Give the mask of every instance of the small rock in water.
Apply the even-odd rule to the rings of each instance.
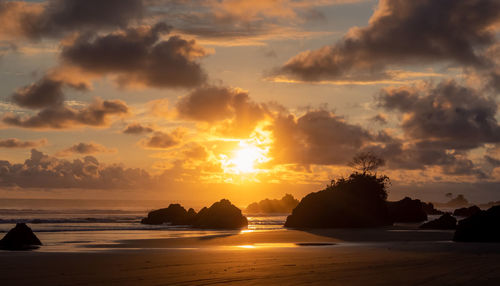
[[[27,250],[34,249],[43,244],[41,242],[29,227],[24,223],[17,223],[15,227],[8,232],[0,242],[0,249],[5,250]]]

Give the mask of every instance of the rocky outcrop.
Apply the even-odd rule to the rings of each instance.
[[[463,242],[500,242],[500,206],[495,206],[485,211],[481,211],[463,220],[459,221],[453,240]]]
[[[474,205],[475,206],[460,208],[455,210],[453,213],[454,216],[469,217],[475,214],[480,212],[481,210],[479,207]]]
[[[24,223],[17,223],[16,226],[7,233],[0,242],[0,249],[5,250],[28,250],[36,248],[42,244],[38,238],[28,226]]]
[[[424,211],[427,215],[440,215],[444,214],[444,212],[439,210],[434,207],[433,203],[428,203],[422,202],[422,207]]]
[[[447,229],[456,229],[457,220],[451,215],[449,214],[445,214],[440,217],[439,218],[425,223],[420,226],[421,229],[442,229],[446,230]]]
[[[392,223],[389,217],[386,202],[385,181],[384,177],[377,177],[373,175],[365,174],[353,174],[348,178],[343,178],[333,183],[324,190],[309,194],[303,198],[297,206],[287,218],[285,227],[302,228],[347,228],[374,227],[391,225]]]
[[[191,207],[188,211],[179,204],[172,204],[167,208],[151,211],[146,218],[142,219],[141,223],[156,225],[167,223],[173,225],[184,225],[199,228],[222,229],[227,229],[244,228],[248,226],[248,222],[245,216],[243,216],[241,210],[232,204],[229,200],[224,199],[215,203],[209,208],[203,208],[198,214]]]
[[[193,220],[197,213],[192,209],[189,210],[189,212],[183,207],[179,204],[170,204],[168,208],[165,208],[149,212],[147,217],[140,222],[144,224],[157,225],[167,223],[174,225],[187,225],[191,224]]]
[[[417,199],[414,200],[410,198],[406,197],[400,201],[392,202],[388,202],[388,208],[390,217],[393,222],[402,222],[406,223],[415,222],[421,222],[427,220],[427,215],[422,205],[423,205],[421,201]]]
[[[264,199],[259,202],[255,202],[247,206],[246,213],[258,214],[289,213],[298,205],[299,201],[290,194],[287,194],[280,199],[281,200],[275,199]]]
[[[246,228],[248,225],[247,217],[243,216],[241,210],[235,206],[227,199],[222,199],[222,200],[213,204],[208,209],[206,207],[199,211],[194,220],[192,226],[197,228],[220,229],[233,229]]]

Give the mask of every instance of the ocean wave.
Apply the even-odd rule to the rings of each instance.
[[[0,219],[0,224],[12,224],[19,223],[40,224],[53,224],[76,223],[128,223],[135,222],[139,223],[141,218],[142,217],[130,217],[108,218],[93,218],[67,218],[66,219],[62,218],[27,218],[5,219]]]

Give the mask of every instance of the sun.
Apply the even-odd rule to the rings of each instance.
[[[258,146],[252,142],[247,140],[241,140],[236,148],[229,157],[224,156],[223,165],[226,173],[239,174],[245,174],[256,173],[260,171],[257,165],[270,160],[267,156],[268,148],[263,148],[262,146]]]
[[[244,146],[236,150],[233,159],[232,159],[235,169],[242,173],[248,173],[255,172],[255,166],[259,159],[262,155],[262,150],[255,146]]]

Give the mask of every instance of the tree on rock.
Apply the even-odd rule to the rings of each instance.
[[[375,171],[380,167],[384,166],[385,164],[385,160],[371,152],[362,152],[355,155],[352,160],[349,164],[349,166],[362,173],[363,174],[367,174]]]

